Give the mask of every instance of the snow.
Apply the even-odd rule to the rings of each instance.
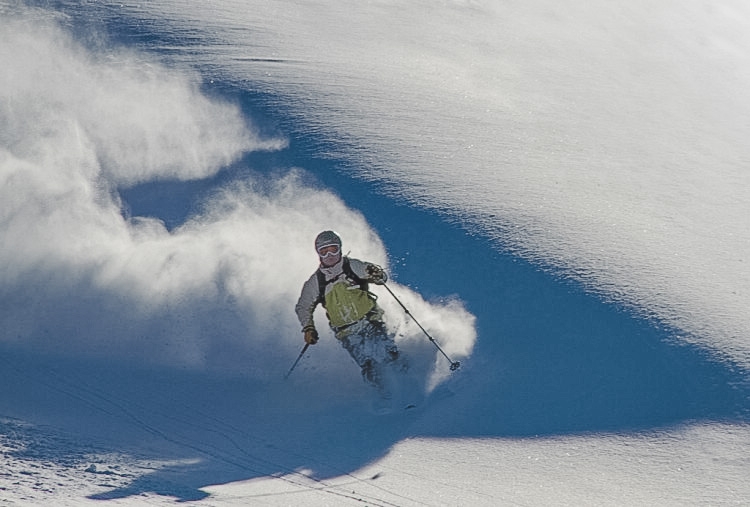
[[[315,2],[263,2],[248,11],[233,1],[198,5],[177,1],[125,5],[124,11],[139,19],[167,20],[174,31],[203,34],[205,46],[181,48],[165,36],[172,58],[205,66],[210,74],[280,96],[302,132],[316,132],[323,141],[322,153],[347,160],[346,169],[380,185],[400,199],[445,214],[496,240],[499,246],[582,281],[593,291],[682,329],[685,339],[715,348],[748,366],[747,349],[750,235],[747,225],[748,149],[750,12],[745,2],[733,1],[716,6],[697,1],[668,3],[599,1],[583,6],[542,0],[521,3],[475,2],[381,2],[332,6]]]
[[[0,2],[0,359],[0,505],[418,505],[742,505],[750,499],[749,355],[747,189],[750,13],[741,1],[712,5],[694,2],[564,5],[554,2],[373,2],[366,5],[323,2],[164,2]],[[315,266],[312,238],[327,227],[337,229],[353,256],[386,265],[394,292],[460,368],[456,373],[386,290],[376,290],[402,351],[409,358],[416,408],[376,415],[372,394],[341,347],[326,331],[286,382],[283,377],[303,346],[292,306]]]
[[[750,463],[748,425],[705,423],[639,431],[519,437],[426,437],[446,413],[462,412],[459,420],[483,415],[480,410],[463,411],[462,403],[483,401],[456,398],[473,396],[464,383],[450,382],[456,394],[436,396],[416,409],[374,417],[367,404],[368,393],[355,374],[345,379],[349,388],[336,390],[336,381],[308,384],[309,357],[298,377],[260,387],[252,381],[132,365],[106,366],[96,363],[5,352],[3,366],[3,401],[19,418],[2,419],[3,495],[8,505],[92,505],[103,500],[116,505],[169,505],[181,500],[208,505],[401,505],[474,505],[519,504],[590,505],[613,504],[629,505],[742,504],[750,493],[745,477]],[[466,424],[453,430],[470,432]]]

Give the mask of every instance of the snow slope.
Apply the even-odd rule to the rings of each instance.
[[[186,500],[198,505],[735,505],[750,500],[746,296],[746,149],[746,9],[737,2],[710,9],[698,3],[622,7],[602,1],[584,14],[541,1],[519,6],[479,2],[410,3],[378,2],[357,8],[328,3],[202,3],[169,1],[144,3],[0,2],[0,195],[0,448],[0,501],[4,505],[168,505]],[[378,294],[423,391],[416,409],[377,416],[371,411],[372,396],[344,352],[327,333],[286,382],[282,378],[302,347],[292,308],[302,282],[316,267],[311,238],[328,226],[338,229],[352,255],[388,265],[393,288],[451,357],[463,363],[456,374],[385,291]]]

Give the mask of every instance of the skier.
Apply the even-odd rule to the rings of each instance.
[[[319,268],[304,284],[295,309],[302,327],[305,343],[312,345],[318,342],[319,336],[314,324],[313,313],[318,304],[323,304],[331,328],[342,345],[360,367],[363,379],[377,389],[383,398],[390,398],[390,392],[386,385],[385,369],[399,359],[399,351],[392,337],[387,333],[383,319],[385,312],[376,304],[376,296],[368,291],[368,283],[383,285],[387,280],[387,275],[380,266],[342,255],[342,241],[334,231],[327,230],[320,233],[315,240],[315,248],[320,260]]]

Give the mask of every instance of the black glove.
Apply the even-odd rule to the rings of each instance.
[[[318,333],[314,327],[309,326],[303,329],[304,335],[304,341],[309,345],[313,345],[317,343],[319,339]]]
[[[383,285],[387,280],[387,276],[383,269],[379,266],[372,264],[367,264],[366,270],[369,276],[369,281],[378,285]]]

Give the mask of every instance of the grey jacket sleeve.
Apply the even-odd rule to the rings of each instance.
[[[295,307],[295,311],[299,320],[303,330],[308,327],[314,327],[313,313],[318,303],[319,293],[318,277],[314,274],[304,283],[301,294]]]

